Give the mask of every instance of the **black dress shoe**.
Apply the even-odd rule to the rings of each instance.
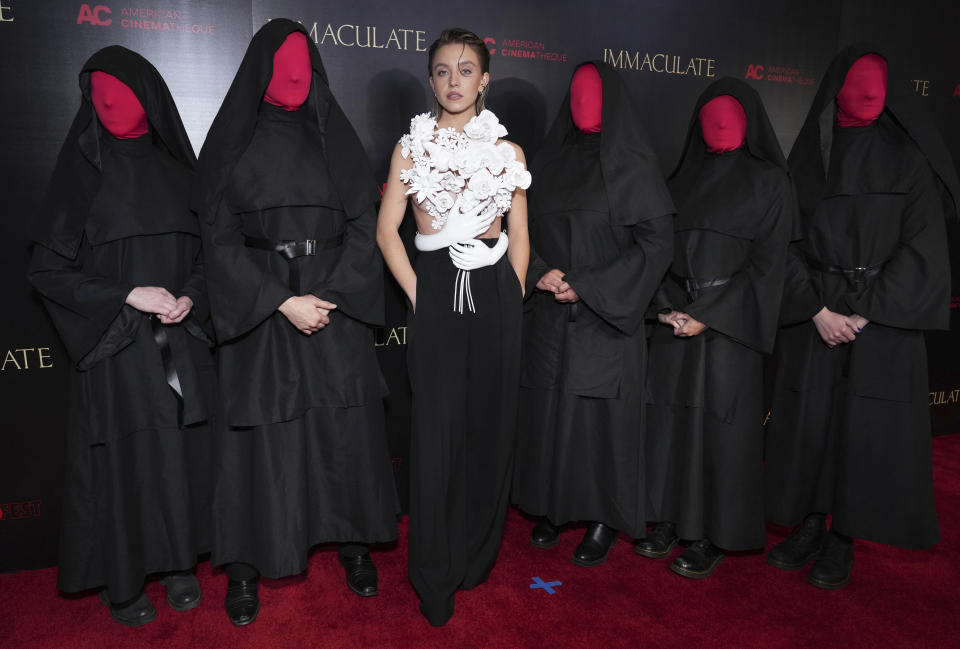
[[[134,599],[119,605],[115,605],[110,602],[106,589],[99,592],[99,600],[109,608],[111,617],[120,624],[131,627],[138,627],[153,621],[157,615],[157,611],[149,598],[142,592]]]
[[[170,573],[162,581],[167,591],[166,599],[170,607],[177,611],[187,611],[195,608],[200,604],[202,597],[202,592],[197,579],[190,571]]]
[[[617,538],[617,530],[598,522],[593,522],[588,526],[583,539],[575,550],[572,560],[575,564],[586,567],[590,567],[600,565],[605,562]]]
[[[236,626],[245,626],[251,624],[256,618],[260,609],[260,603],[258,595],[258,578],[242,580],[229,580],[225,601],[225,610],[231,622]]]
[[[362,597],[370,597],[378,594],[378,575],[376,567],[369,553],[351,557],[339,557],[339,561],[346,571],[346,582],[351,591]]]
[[[535,547],[543,549],[548,549],[556,546],[559,542],[560,531],[558,527],[554,526],[546,517],[542,517],[537,523],[532,531],[531,538],[531,544]]]
[[[784,540],[772,548],[766,559],[767,563],[775,567],[785,570],[797,570],[804,567],[819,554],[826,535],[825,515],[815,513],[807,516],[799,528]]]
[[[853,540],[837,534],[831,531],[827,536],[819,556],[807,576],[808,583],[823,589],[834,590],[841,589],[848,585],[854,561]]]
[[[682,576],[694,579],[702,579],[710,576],[715,568],[724,558],[724,553],[707,539],[703,539],[694,543],[675,559],[669,567],[672,571]]]
[[[665,521],[657,524],[648,534],[646,538],[637,541],[634,549],[636,554],[655,559],[660,559],[666,557],[677,544],[679,539],[676,532],[676,526],[673,522]]]

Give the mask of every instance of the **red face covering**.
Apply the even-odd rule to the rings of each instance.
[[[601,131],[602,119],[602,80],[595,66],[591,64],[586,64],[578,68],[573,77],[570,88],[570,104],[573,122],[578,129],[586,133],[596,133]]]
[[[273,74],[264,96],[265,101],[289,111],[297,110],[307,99],[312,78],[312,68],[305,34],[295,31],[289,35],[274,55]]]
[[[132,90],[117,78],[103,71],[96,70],[91,73],[90,83],[91,99],[99,119],[108,132],[118,139],[128,139],[140,137],[148,132],[148,123],[146,113],[140,102]]]
[[[859,58],[848,71],[843,85],[836,96],[838,111],[838,123],[840,127],[865,126],[876,120],[884,109],[888,80],[887,62],[883,57],[871,53]]]
[[[699,111],[699,119],[704,141],[709,152],[714,153],[724,153],[738,149],[745,141],[747,122],[745,111],[739,101],[729,95],[720,95],[706,103]]]

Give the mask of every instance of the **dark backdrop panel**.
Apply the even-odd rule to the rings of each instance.
[[[706,85],[723,74],[746,79],[760,92],[786,152],[792,146],[826,65],[839,47],[861,39],[876,42],[899,61],[905,73],[890,83],[905,84],[927,101],[956,158],[960,161],[960,74],[956,66],[960,45],[953,35],[960,9],[928,0],[908,4],[859,0],[794,2],[749,0],[728,8],[707,0],[564,2],[492,0],[482,6],[451,6],[439,13],[435,2],[275,0],[230,1],[166,0],[143,10],[106,0],[104,4],[51,1],[2,0],[0,12],[0,77],[6,100],[0,103],[0,195],[3,199],[1,285],[7,298],[7,314],[0,326],[3,359],[0,399],[7,416],[0,463],[0,570],[51,565],[55,560],[61,481],[67,360],[49,323],[23,279],[27,255],[24,227],[36,209],[63,138],[79,102],[76,75],[85,58],[102,46],[119,42],[146,55],[163,74],[179,106],[194,147],[198,150],[253,32],[273,16],[302,21],[322,52],[334,92],[355,126],[381,182],[385,180],[391,151],[413,115],[429,109],[426,49],[444,27],[461,25],[477,32],[491,48],[492,81],[489,104],[532,159],[563,98],[573,67],[582,60],[601,59],[619,68],[640,111],[666,174],[675,166],[693,102]],[[375,345],[391,392],[387,402],[389,438],[401,495],[406,498],[409,395],[405,363],[406,303],[393,281],[387,280],[387,326],[377,333]],[[930,335],[931,408],[935,432],[956,432],[960,423],[960,376],[955,335]],[[409,240],[413,233],[408,222],[403,233]]]

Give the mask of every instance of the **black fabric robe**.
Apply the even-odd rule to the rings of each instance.
[[[34,245],[28,279],[39,292],[73,362],[68,397],[70,417],[58,580],[59,589],[74,592],[105,585],[112,602],[122,602],[139,594],[147,573],[188,569],[210,548],[211,432],[202,422],[212,414],[216,384],[198,225],[188,206],[195,159],[174,103],[158,72],[142,57],[117,45],[95,53],[80,72],[82,104],[61,152],[42,211],[30,226]],[[114,138],[101,127],[90,99],[89,76],[96,69],[114,75],[132,89],[148,114],[149,134],[125,141]],[[178,325],[166,325],[124,303],[129,292],[137,286],[157,286],[194,301],[191,313]],[[169,377],[175,377],[182,397],[173,392]]]
[[[790,158],[800,204],[801,225],[791,256],[777,356],[778,371],[766,453],[766,507],[768,519],[781,524],[796,524],[812,511],[832,513],[834,529],[843,534],[904,547],[930,547],[938,538],[932,479],[926,355],[922,330],[948,328],[950,276],[943,215],[956,209],[957,179],[947,152],[911,99],[896,93],[893,67],[885,112],[869,127],[836,127],[834,98],[853,62],[875,48],[856,45],[841,52],[828,70]],[[842,314],[858,313],[871,321],[853,342],[828,349],[810,320],[823,306]],[[878,267],[878,272],[858,285],[824,268]]]
[[[609,65],[594,61],[603,82],[602,133],[583,134],[572,123],[569,93],[533,165],[536,182],[530,193],[531,262],[527,280],[517,455],[512,500],[530,514],[547,516],[555,525],[577,520],[599,521],[635,536],[644,536],[647,506],[644,484],[643,404],[646,343],[642,316],[663,276],[672,252],[671,216],[674,211],[658,165],[621,79]],[[552,294],[534,289],[541,276],[557,267],[582,299],[574,304],[557,303]]]
[[[651,341],[648,386],[647,481],[657,520],[676,522],[679,536],[689,539],[707,538],[724,549],[739,550],[762,547],[765,539],[762,486],[763,476],[762,397],[763,355],[772,352],[784,279],[786,250],[792,227],[794,201],[787,165],[758,94],[740,79],[723,78],[710,85],[698,99],[690,125],[684,155],[668,183],[679,211],[674,226],[674,260],[655,302],[655,307],[681,310],[709,327],[697,337],[675,338],[672,327],[657,323]],[[700,109],[714,97],[732,95],[744,108],[748,126],[744,146],[724,154],[707,153],[698,119]],[[712,279],[729,278],[726,283],[689,293],[680,278]]]
[[[201,185],[196,195],[203,230],[214,325],[222,344],[219,353],[225,426],[220,444],[215,495],[215,564],[238,562],[252,564],[265,576],[276,578],[304,571],[309,547],[322,542],[385,542],[395,539],[398,504],[383,422],[384,385],[375,356],[371,326],[383,324],[382,265],[375,244],[375,186],[358,139],[330,92],[318,52],[310,45],[314,74],[309,99],[299,110],[289,112],[262,101],[272,73],[273,55],[290,33],[304,30],[300,24],[278,18],[256,33],[208,136],[200,158]],[[277,309],[290,296],[310,293],[339,305],[326,328],[309,336],[302,335]],[[245,246],[246,237],[275,240],[317,240],[318,253],[288,261],[276,252]],[[300,284],[291,288],[291,271],[296,266]]]

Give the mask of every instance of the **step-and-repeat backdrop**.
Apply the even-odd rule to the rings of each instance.
[[[924,98],[956,158],[960,161],[960,5],[926,0],[902,3],[861,0],[773,0],[720,3],[709,0],[599,0],[589,3],[571,0],[495,1],[441,4],[433,0],[354,0],[347,2],[320,0],[156,0],[140,4],[111,0],[85,3],[74,0],[0,0],[0,294],[3,307],[0,343],[0,571],[53,565],[56,553],[64,444],[67,358],[38,301],[24,280],[29,248],[24,229],[40,203],[61,144],[79,102],[77,72],[92,52],[113,43],[139,51],[160,70],[172,92],[197,152],[254,31],[273,16],[302,21],[323,56],[334,93],[352,121],[380,178],[385,181],[391,149],[414,115],[429,109],[426,49],[446,26],[464,26],[484,37],[491,53],[491,87],[488,103],[531,159],[556,112],[576,63],[601,58],[621,70],[667,172],[676,163],[693,103],[706,84],[723,75],[745,79],[761,93],[785,151],[792,146],[826,65],[839,48],[864,39],[877,44],[899,63],[906,76],[890,80]],[[387,280],[387,326],[375,333],[375,343],[391,393],[387,403],[389,434],[399,489],[405,499],[410,389],[406,379],[404,306],[397,288]],[[960,347],[951,333],[928,335],[931,373],[930,404],[935,434],[960,431],[960,370],[955,369]]]

